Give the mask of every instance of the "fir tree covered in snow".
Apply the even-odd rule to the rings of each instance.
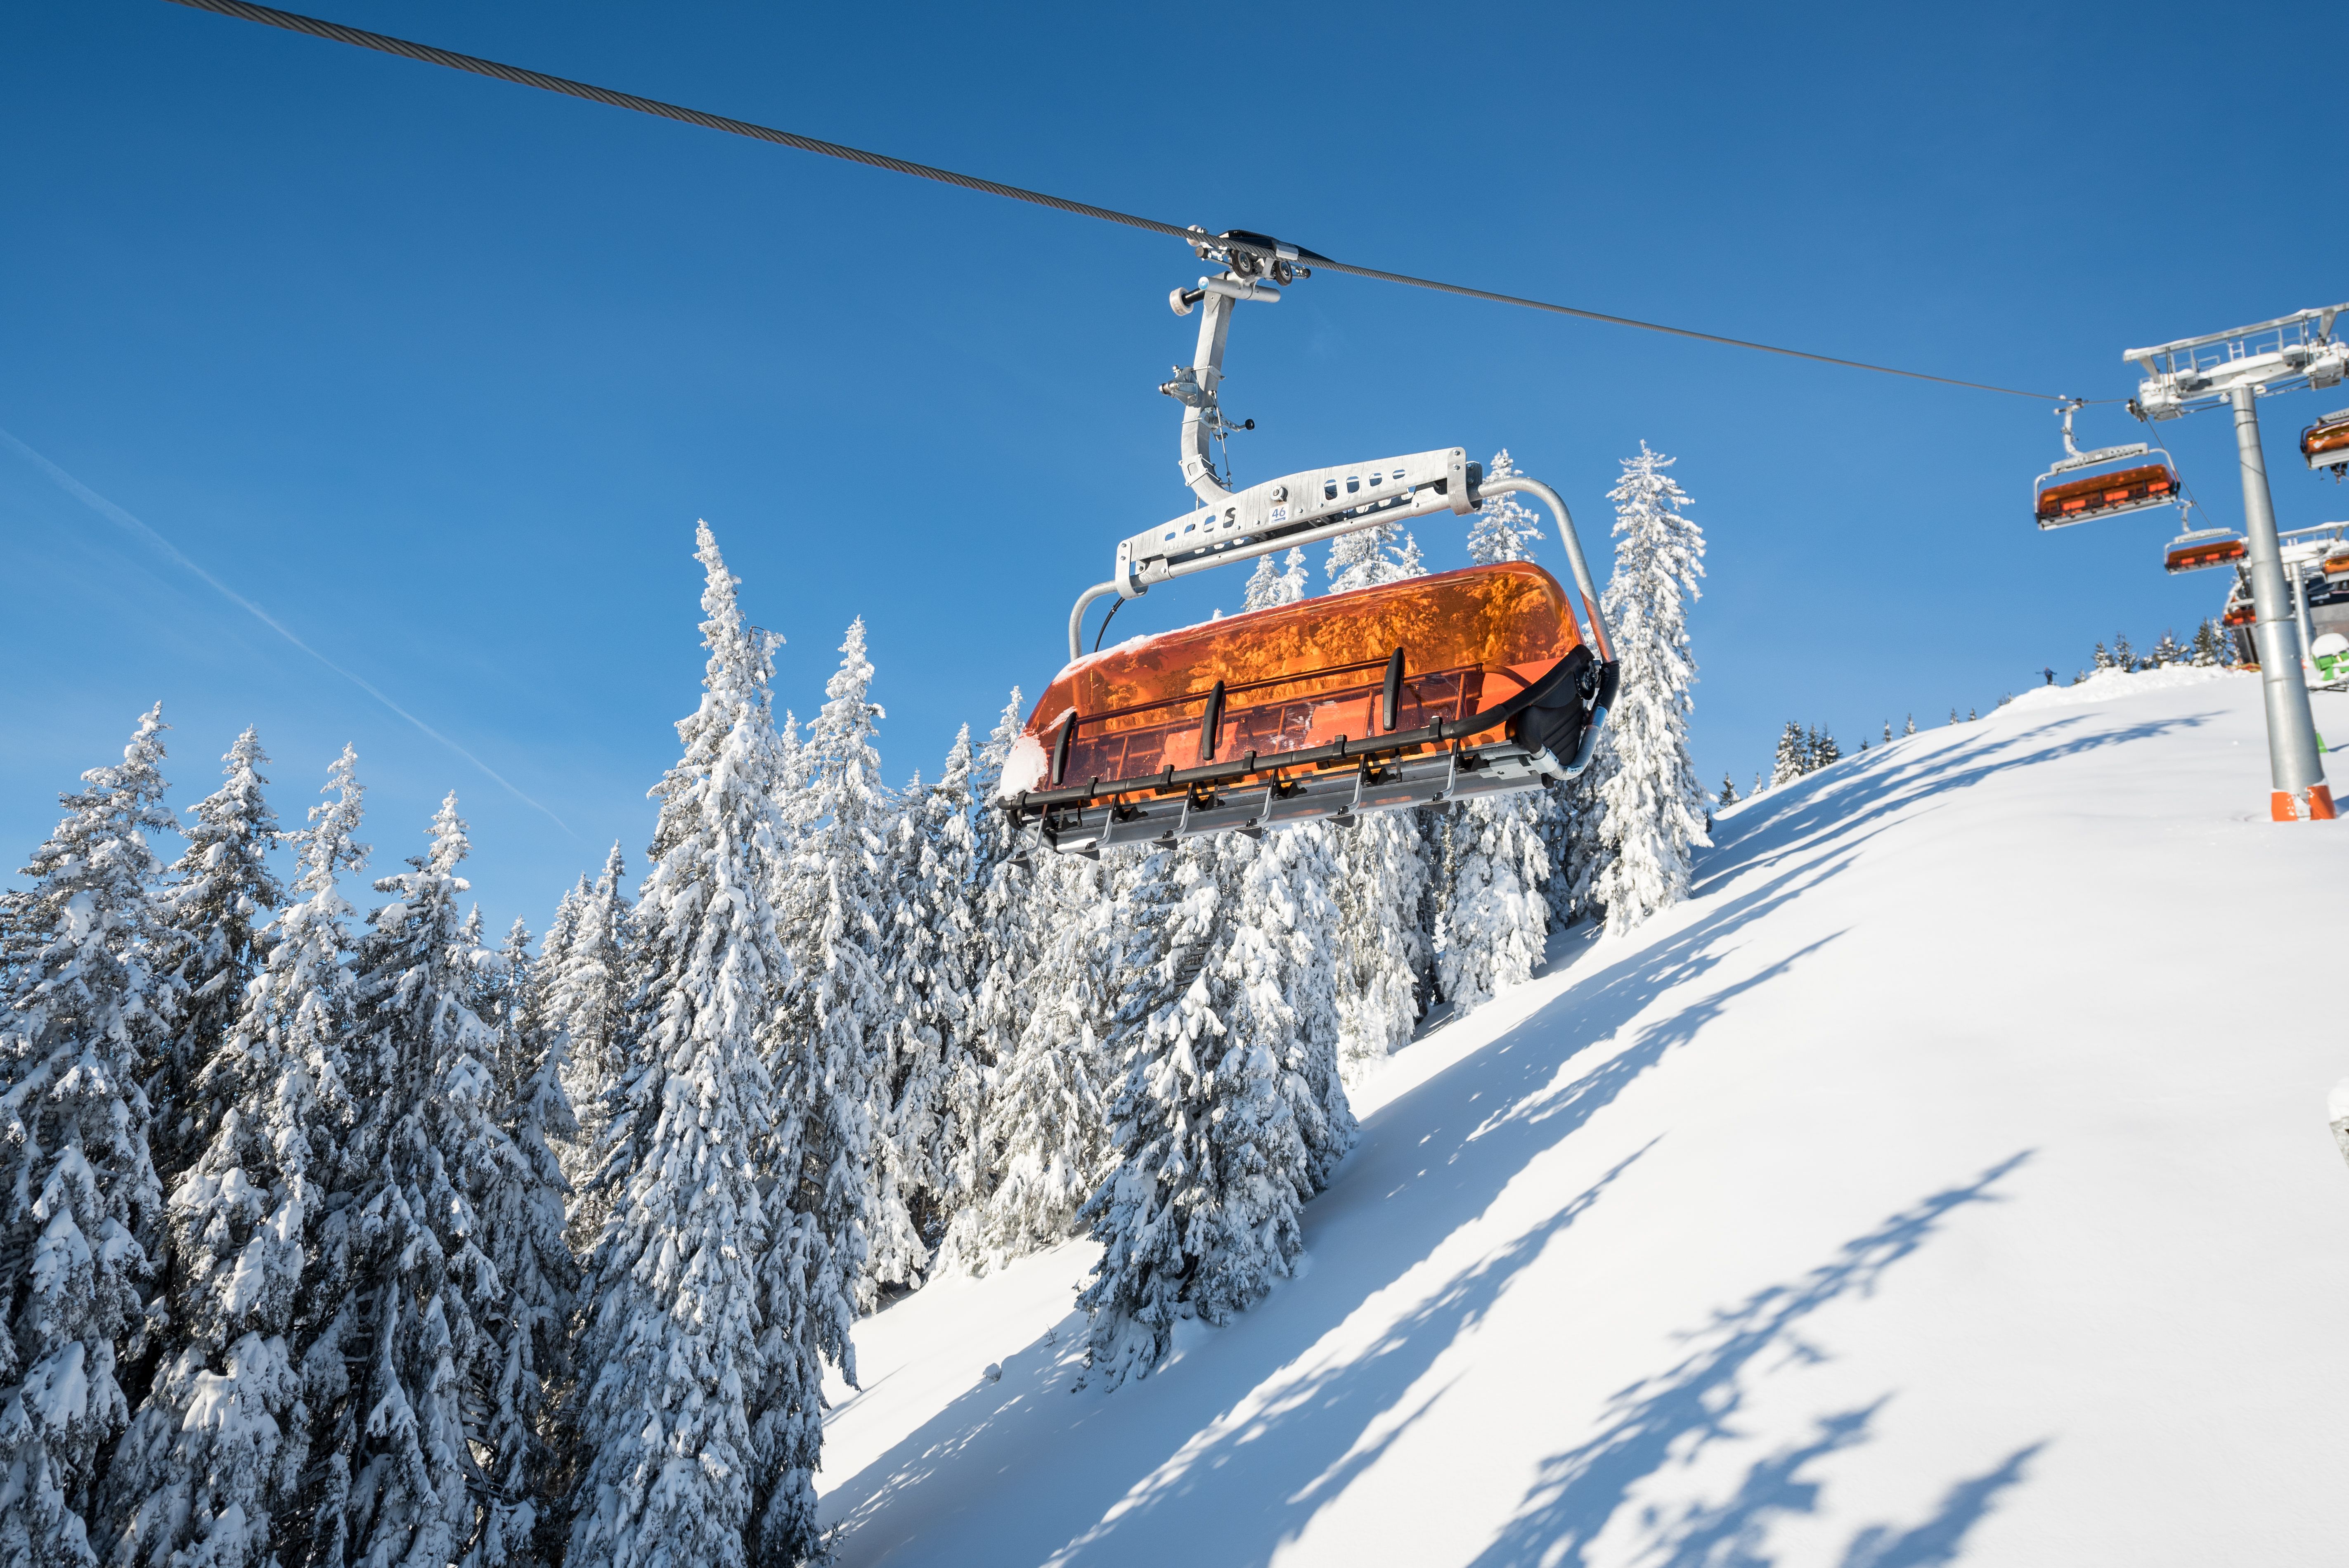
[[[705,582],[706,691],[696,713],[678,724],[684,756],[654,790],[661,804],[636,915],[641,961],[620,1029],[624,1066],[604,1135],[605,1174],[616,1195],[588,1272],[579,1428],[586,1465],[570,1501],[574,1512],[565,1561],[571,1568],[788,1561],[812,1554],[812,1471],[821,1407],[812,1368],[775,1362],[803,1348],[773,1337],[803,1316],[804,1278],[775,1271],[768,1252],[775,1238],[760,1171],[788,1155],[768,1074],[773,996],[788,965],[771,899],[780,745],[770,704],[770,647],[744,624],[730,575],[706,523],[697,531]],[[779,1379],[797,1379],[805,1405],[777,1430],[754,1431],[772,1406]],[[753,1553],[746,1543],[762,1508],[777,1510],[776,1551]]]
[[[1550,872],[1549,851],[1539,830],[1537,810],[1548,802],[1546,791],[1465,801],[1448,813],[1447,890],[1433,947],[1439,986],[1457,1014],[1475,1008],[1505,987],[1526,982],[1544,959],[1550,911],[1545,890]]]
[[[1087,1360],[1112,1386],[1151,1371],[1165,1357],[1176,1323],[1194,1316],[1219,1324],[1260,1298],[1291,1266],[1302,1245],[1299,1211],[1313,1189],[1306,1119],[1318,1111],[1307,1084],[1281,1060],[1285,1028],[1294,1024],[1257,933],[1241,914],[1243,876],[1215,843],[1191,841],[1150,855],[1125,908],[1134,941],[1126,961],[1133,978],[1122,1000],[1112,1044],[1123,1068],[1110,1114],[1116,1165],[1082,1210],[1102,1255],[1079,1303],[1089,1314]]]
[[[1535,559],[1530,544],[1542,539],[1537,513],[1513,490],[1488,495],[1469,531],[1467,544],[1471,562],[1479,565]],[[1507,449],[1503,449],[1495,455],[1487,469],[1487,480],[1514,476],[1516,472]]]
[[[625,1067],[619,1029],[631,983],[628,945],[630,906],[625,892],[626,864],[620,846],[616,841],[598,877],[566,893],[542,954],[539,1016],[546,1050],[558,1051],[564,1094],[574,1115],[576,1130],[555,1144],[574,1189],[573,1237],[582,1253],[592,1246],[610,1205],[610,1191],[593,1180],[615,1096],[624,1092]]]
[[[1717,797],[1717,806],[1723,808],[1738,803],[1740,797],[1734,789],[1733,779],[1725,771],[1723,784]],[[1887,727],[1889,735],[1889,723]]]
[[[1687,728],[1695,671],[1686,628],[1686,600],[1697,596],[1703,549],[1702,531],[1682,511],[1690,500],[1665,470],[1672,460],[1641,445],[1640,455],[1625,461],[1623,480],[1609,493],[1618,510],[1616,563],[1604,600],[1621,667],[1621,692],[1601,736],[1603,764],[1597,792],[1605,812],[1599,832],[1608,854],[1597,891],[1611,932],[1624,932],[1685,896],[1691,878],[1691,849],[1706,843],[1703,796],[1688,751]]]
[[[824,1243],[808,1280],[844,1344],[849,1320],[874,1303],[877,1285],[917,1279],[928,1258],[901,1192],[901,1174],[877,1135],[887,1087],[881,1058],[888,1042],[886,992],[880,951],[891,899],[884,879],[887,828],[895,808],[882,782],[874,737],[882,709],[868,699],[873,675],[863,622],[853,622],[797,766],[805,782],[793,792],[792,858],[777,891],[791,960],[784,1024],[771,1068],[781,1101],[796,1119],[799,1176],[792,1208],[813,1220]]]
[[[1346,534],[1331,542],[1326,568],[1331,594],[1388,583],[1424,574],[1424,565],[1418,547],[1400,521],[1387,521]]]
[[[485,1321],[503,1295],[480,1207],[483,1193],[512,1175],[518,1162],[498,1122],[494,1066],[502,1051],[495,1031],[470,1006],[494,955],[481,949],[458,903],[471,885],[456,872],[471,849],[451,795],[432,820],[429,851],[375,886],[390,898],[370,914],[353,965],[356,1014],[341,1068],[353,1120],[341,1135],[305,1293],[333,1315],[304,1353],[303,1372],[313,1420],[310,1457],[318,1485],[306,1555],[334,1561],[454,1561],[498,1522],[476,1497],[483,1479],[471,1445],[487,1425],[484,1395],[494,1377],[495,1346]]]
[[[1816,771],[1840,760],[1842,756],[1839,747],[1831,732],[1824,727],[1811,729],[1806,735],[1806,772]]]
[[[2158,668],[2171,664],[2185,662],[2187,650],[2178,643],[2170,630],[2166,629],[2145,661],[2145,667]]]
[[[475,1199],[486,1252],[502,1291],[484,1315],[488,1357],[480,1388],[487,1418],[473,1436],[486,1454],[490,1497],[483,1529],[468,1563],[546,1562],[559,1557],[561,1514],[549,1504],[568,1441],[557,1429],[556,1399],[569,1383],[569,1335],[579,1274],[566,1233],[566,1200],[571,1189],[557,1149],[577,1136],[577,1123],[564,1084],[567,1035],[545,1027],[524,924],[517,919],[494,972],[498,1055],[492,1068],[493,1097],[503,1165],[492,1171]]]
[[[1043,854],[1031,866],[992,881],[982,904],[982,924],[997,944],[975,1007],[982,1048],[998,1052],[978,1139],[986,1190],[957,1219],[952,1243],[958,1265],[976,1272],[1066,1239],[1106,1162],[1106,1129],[1102,1055],[1120,960],[1117,934],[1137,860],[1113,855],[1099,863],[1078,856]],[[1009,886],[1025,891],[1017,913],[1001,908],[996,892]]]
[[[262,971],[243,992],[228,1041],[200,1066],[191,1093],[214,1110],[191,1167],[169,1196],[167,1227],[173,1262],[171,1324],[154,1381],[114,1456],[108,1481],[108,1556],[124,1563],[201,1563],[217,1568],[303,1561],[305,1511],[295,1481],[308,1468],[311,1409],[295,1346],[334,1316],[335,1304],[301,1289],[315,1238],[326,1216],[326,1187],[338,1125],[353,1112],[341,1066],[352,1015],[347,904],[336,886],[341,872],[363,869],[367,850],[357,841],[363,792],[347,747],[295,845],[295,901],[276,918]]]
[[[1269,552],[1257,558],[1257,563],[1246,585],[1243,610],[1253,611],[1299,602],[1309,595],[1309,575],[1302,549],[1291,549],[1278,570],[1275,569],[1273,555]]]
[[[883,1137],[924,1258],[940,1243],[957,1185],[950,1174],[957,1151],[967,1147],[975,1130],[961,1124],[972,1113],[965,1084],[971,1003],[978,940],[971,789],[973,754],[968,726],[958,732],[937,785],[912,791],[891,833],[887,882],[894,892],[888,939],[882,946],[886,995]]]
[[[158,938],[154,896],[160,865],[145,835],[175,827],[164,806],[160,707],[144,715],[119,763],[83,774],[84,789],[60,797],[67,814],[24,870],[32,880],[15,985],[0,1015],[0,1563],[48,1565],[91,1562],[90,1524],[99,1450],[130,1415],[116,1371],[144,1350],[142,1284],[162,1199],[148,1147],[149,1108],[136,1073],[163,1055],[168,1020],[158,1005],[164,982],[151,968]]]
[[[1810,748],[1805,733],[1799,723],[1790,720],[1778,739],[1767,787],[1773,789],[1801,777],[1810,769]]]
[[[224,758],[227,782],[192,809],[187,850],[173,866],[162,912],[163,948],[159,963],[170,965],[174,1004],[166,1056],[144,1088],[159,1119],[150,1139],[158,1176],[168,1193],[188,1164],[221,1110],[189,1090],[228,1039],[243,1006],[245,989],[261,967],[266,951],[262,931],[285,895],[266,860],[278,839],[276,820],[263,796],[259,767],[267,761],[254,728],[245,729]]]

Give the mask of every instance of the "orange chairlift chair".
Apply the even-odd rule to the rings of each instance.
[[[2248,542],[2224,527],[2186,531],[2171,541],[2166,548],[2164,560],[2165,571],[2173,574],[2238,563],[2248,559]]]
[[[1230,429],[1216,399],[1231,309],[1241,301],[1270,302],[1317,257],[1265,237],[1235,231],[1194,247],[1226,269],[1170,297],[1178,315],[1206,304],[1195,362],[1161,388],[1185,404],[1182,470],[1202,506],[1120,543],[1114,578],[1081,594],[1071,615],[1071,660],[1044,690],[1005,764],[997,805],[1050,850],[1093,854],[1102,846],[1234,830],[1250,833],[1319,818],[1350,825],[1361,813],[1541,787],[1582,771],[1615,694],[1617,673],[1588,563],[1563,502],[1548,486],[1518,474],[1489,480],[1459,447],[1289,475],[1238,491],[1226,487],[1210,450]],[[1081,630],[1088,604],[1114,593],[1120,603],[1178,576],[1435,511],[1467,514],[1501,491],[1526,491],[1550,506],[1581,598],[1582,624],[1560,583],[1529,561],[1476,567],[1275,606],[1083,653]]]
[[[2063,438],[2066,454],[2033,482],[2033,509],[2036,524],[2043,531],[2158,505],[2184,505],[2183,491],[2169,453],[2142,442],[2081,452],[2076,447],[2072,428],[2073,414],[2083,403],[2075,398],[2062,407]]]
[[[2304,459],[2312,471],[2333,468],[2338,479],[2349,466],[2349,407],[2323,416],[2302,433],[2300,447]]]

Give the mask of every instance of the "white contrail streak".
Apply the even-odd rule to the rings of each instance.
[[[406,709],[368,681],[315,649],[261,606],[235,592],[141,520],[94,490],[6,430],[0,428],[0,441],[43,471],[53,482],[89,508],[129,531],[281,635],[298,649],[357,686],[426,735],[458,754],[523,802],[543,814],[575,839],[577,835],[552,810],[527,795],[471,752]]]

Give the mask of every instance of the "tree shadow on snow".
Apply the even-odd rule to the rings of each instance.
[[[2013,734],[1984,734],[1911,756],[1895,747],[1846,758],[1828,769],[1768,791],[1734,816],[1715,822],[1713,849],[1699,852],[1696,893],[1727,877],[1873,826],[1897,812],[1951,791],[1972,787],[2002,771],[2140,741],[2213,722],[2217,713],[2164,718],[2065,735],[2091,719],[2089,715],[2068,715]]]
[[[1996,1200],[1990,1188],[2029,1157],[2025,1150],[1984,1171],[1970,1183],[1933,1194],[1844,1245],[1834,1259],[1795,1282],[1769,1286],[1685,1337],[1692,1348],[1675,1367],[1622,1389],[1610,1402],[1599,1436],[1548,1460],[1517,1515],[1474,1561],[1473,1568],[1584,1568],[1591,1544],[1635,1503],[1635,1490],[1668,1470],[1692,1465],[1712,1444],[1741,1437],[1734,1424],[1746,1402],[1745,1374],[1766,1356],[1781,1364],[1820,1359],[1799,1335],[1804,1320],[1841,1297],[1868,1295],[1886,1270],[1915,1251],[1954,1209]],[[1771,1563],[1768,1536],[1778,1519],[1816,1512],[1822,1483],[1807,1470],[1830,1456],[1867,1441],[1884,1398],[1871,1405],[1816,1418],[1813,1435],[1753,1463],[1733,1495],[1718,1503],[1692,1502],[1673,1509],[1648,1501],[1629,1516],[1638,1561],[1671,1568],[1762,1568]],[[2044,1442],[2016,1449],[1987,1472],[1952,1484],[1931,1516],[1912,1527],[1872,1524],[1856,1533],[1841,1559],[1844,1568],[1918,1568],[1953,1562],[1967,1535],[2006,1489],[2019,1482]]]
[[[1305,1210],[1310,1269],[1145,1381],[1071,1398],[1076,1318],[1004,1360],[1001,1382],[977,1386],[827,1497],[845,1564],[945,1553],[947,1533],[996,1563],[1263,1563],[1440,1396],[1399,1409],[1449,1346],[1479,1324],[1509,1285],[1640,1158],[1635,1152],[1538,1222],[1480,1246],[1475,1262],[1444,1275],[1412,1280],[1457,1231],[1480,1220],[1520,1171],[1585,1126],[1674,1048],[1689,1043],[1733,997],[1778,977],[1836,938],[1831,935],[1632,1027],[1667,990],[1693,988],[1734,949],[1733,934],[1838,865],[1838,856],[1787,869],[1700,913],[1685,926],[1599,966],[1527,1020],[1372,1114],[1332,1188]],[[1416,1298],[1354,1350],[1312,1354],[1334,1327],[1396,1285]],[[1598,1041],[1619,1047],[1586,1068]]]

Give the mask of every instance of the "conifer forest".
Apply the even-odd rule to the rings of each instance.
[[[707,523],[698,529],[706,673],[656,797],[655,833],[549,892],[544,930],[485,931],[465,873],[477,851],[453,793],[427,824],[369,819],[364,760],[347,748],[319,774],[273,764],[262,736],[178,737],[160,708],[134,717],[121,758],[87,771],[0,909],[0,1563],[10,1564],[800,1564],[823,1556],[816,1504],[827,1369],[855,1386],[859,1319],[950,1271],[980,1274],[1078,1234],[1101,1246],[1084,1292],[1086,1378],[1110,1391],[1161,1366],[1179,1324],[1247,1312],[1299,1260],[1301,1214],[1355,1140],[1349,1089],[1439,1010],[1465,1014],[1536,972],[1551,932],[1585,919],[1621,932],[1684,897],[1711,819],[1686,744],[1696,668],[1688,629],[1705,546],[1665,458],[1644,448],[1621,466],[1606,607],[1623,663],[1622,700],[1586,774],[1549,789],[1288,829],[1054,856],[990,805],[1025,710],[1019,691],[902,788],[885,782],[864,625],[849,625],[824,690],[794,712]],[[1336,594],[1419,574],[1419,546],[1393,526],[1339,540],[1317,590]],[[1468,549],[1477,564],[1536,558],[1544,520],[1506,494],[1475,516]],[[1310,562],[1261,557],[1245,607],[1275,607],[1317,592]],[[185,779],[224,739],[218,782],[191,804]]]

